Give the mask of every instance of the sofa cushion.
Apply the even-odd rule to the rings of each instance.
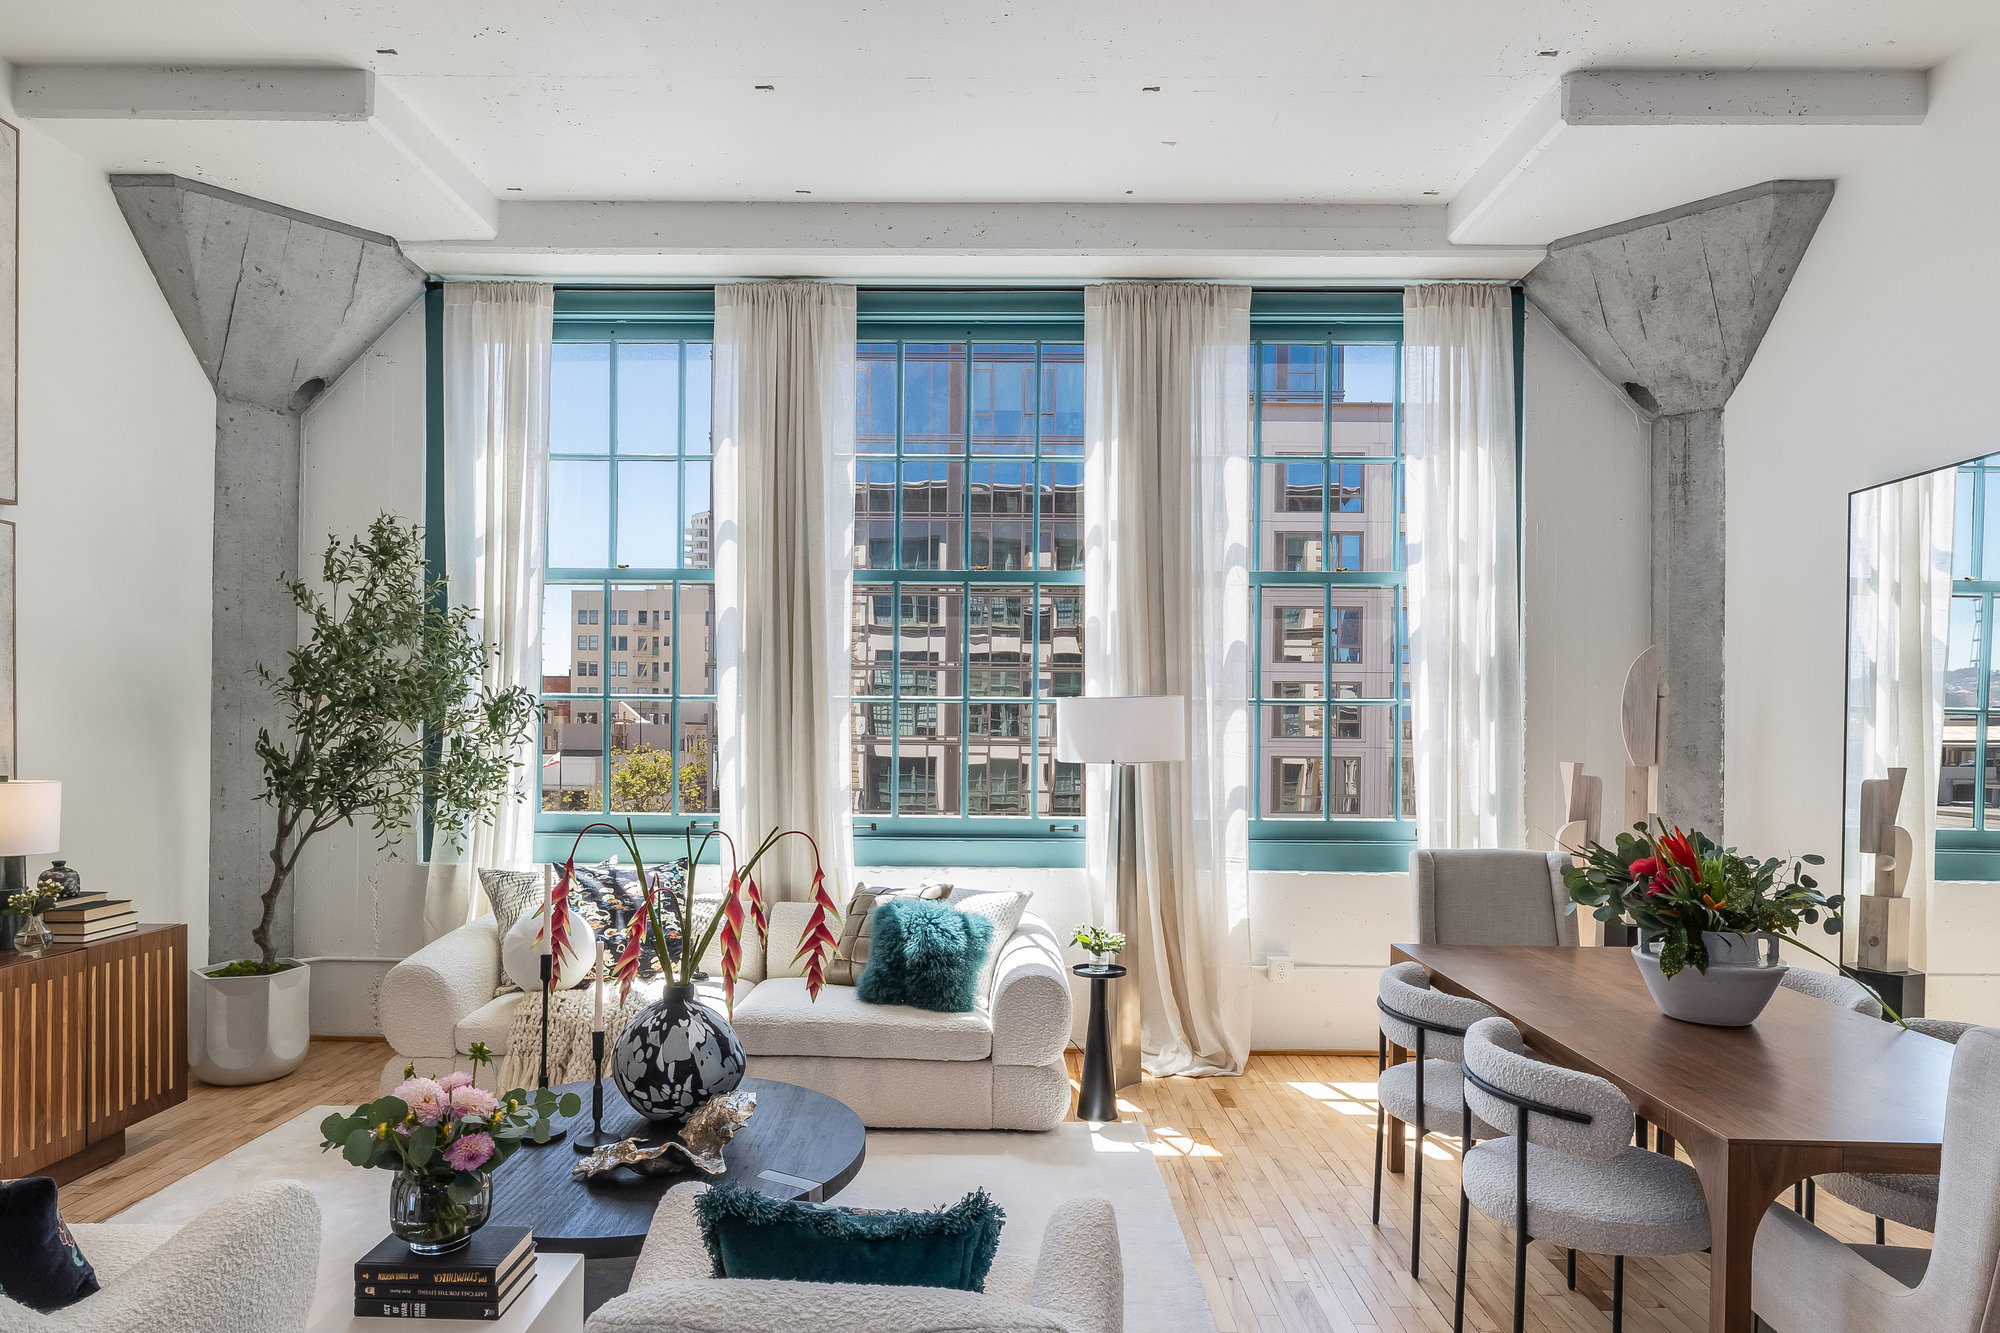
[[[971,915],[983,916],[993,923],[992,941],[979,971],[975,987],[975,1002],[983,1007],[990,1005],[996,968],[1001,949],[1013,935],[1024,915],[1031,895],[1025,892],[998,890],[992,892],[958,887],[950,892],[948,901],[955,910]]]
[[[891,898],[871,910],[870,930],[873,938],[870,960],[855,988],[859,998],[870,1004],[904,1004],[941,1012],[967,1012],[978,1008],[978,980],[996,938],[994,922],[986,916],[956,911],[947,904]]]
[[[984,1012],[940,1013],[907,1006],[864,1004],[853,987],[825,987],[816,1002],[808,995],[802,978],[784,977],[764,981],[736,1005],[734,1026],[749,1056],[801,1056],[942,1061],[983,1061],[992,1054],[991,1020]]]
[[[591,1315],[591,1333],[787,1333],[829,1328],[884,1333],[934,1333],[942,1328],[957,1333],[1072,1333],[1087,1326],[1062,1314],[994,1296],[948,1289],[752,1280],[693,1279],[665,1282],[615,1297]]]
[[[500,995],[474,1011],[459,1023],[454,1033],[455,1050],[461,1054],[468,1054],[473,1042],[484,1042],[496,1057],[504,1055],[509,1047],[509,1031],[515,1009],[528,998],[519,990]]]
[[[868,923],[869,914],[879,902],[893,898],[912,898],[933,901],[945,898],[951,892],[949,884],[928,882],[916,888],[886,889],[858,885],[845,910],[834,956],[827,964],[826,984],[850,986],[857,984],[868,960],[871,941]]]

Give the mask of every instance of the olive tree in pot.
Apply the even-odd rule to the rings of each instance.
[[[443,581],[426,577],[422,531],[384,513],[358,538],[329,540],[318,587],[293,578],[284,583],[311,632],[279,672],[260,665],[258,674],[284,713],[283,735],[260,729],[256,748],[266,776],[262,797],[277,813],[261,919],[251,935],[261,955],[196,972],[195,1073],[207,1083],[248,1084],[283,1077],[301,1063],[309,1040],[309,966],[279,955],[271,934],[277,906],[311,840],[332,828],[367,820],[384,851],[398,843],[427,802],[437,836],[457,844],[462,830],[499,807],[538,706],[530,691],[481,684],[490,653],[473,628],[471,609],[452,605]]]

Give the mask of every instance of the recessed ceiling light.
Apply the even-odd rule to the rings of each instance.
[[[1161,86],[1146,86],[1142,88],[1142,92],[1153,93],[1157,93],[1161,91]]]
[[[374,53],[380,55],[398,55],[398,50],[391,48],[379,48]]]
[[[795,189],[794,194],[809,195],[813,193],[813,191],[809,189]]]
[[[1128,189],[1123,192],[1127,195],[1131,195],[1134,194],[1134,190]]]
[[[524,187],[505,187],[508,192],[521,192]]]
[[[1425,196],[1436,196],[1440,194],[1440,191],[1436,190],[1426,190],[1422,192]]]
[[[1560,53],[1557,49],[1545,49],[1537,52],[1538,57],[1547,58],[1557,57]]]
[[[774,90],[774,85],[768,84],[755,85],[755,90],[762,91],[770,91]]]

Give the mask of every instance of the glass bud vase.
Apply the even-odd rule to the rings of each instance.
[[[41,915],[34,915],[26,918],[17,930],[13,946],[17,952],[26,957],[39,957],[53,942],[53,937],[44,924]]]
[[[477,1175],[477,1190],[468,1198],[453,1195],[450,1181],[406,1170],[395,1174],[390,1197],[390,1223],[392,1234],[406,1242],[414,1253],[426,1255],[447,1254],[468,1244],[472,1236],[488,1220],[491,1204],[491,1174]]]

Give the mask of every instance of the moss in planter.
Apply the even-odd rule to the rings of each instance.
[[[281,961],[269,966],[264,965],[260,960],[244,959],[206,970],[203,975],[216,978],[267,976],[295,968],[298,964],[287,961]]]

